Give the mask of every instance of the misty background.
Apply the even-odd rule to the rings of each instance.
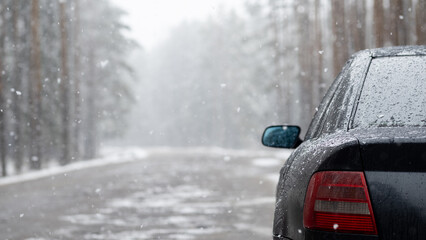
[[[28,169],[39,169],[53,162],[65,165],[71,162],[96,157],[102,147],[110,145],[150,147],[159,146],[182,147],[213,146],[242,149],[260,148],[260,137],[265,126],[284,123],[300,125],[304,134],[323,95],[351,54],[361,49],[399,45],[426,45],[426,2],[421,0],[332,0],[316,1],[268,0],[214,1],[203,4],[187,1],[176,7],[176,1],[160,1],[152,16],[143,22],[133,14],[149,14],[149,4],[140,10],[125,1],[57,0],[2,0],[0,4],[0,155],[2,176]],[[160,13],[177,12],[192,9],[179,17],[167,19]],[[150,26],[155,31],[145,35],[146,43],[142,32],[136,30],[138,25]]]

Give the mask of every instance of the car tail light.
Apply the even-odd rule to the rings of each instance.
[[[312,229],[348,233],[357,233],[362,234],[377,235],[377,230],[371,204],[365,179],[363,172],[326,171],[315,173],[312,177],[310,181],[305,199],[304,212],[304,224],[305,228]]]

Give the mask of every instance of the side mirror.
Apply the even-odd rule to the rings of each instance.
[[[300,130],[300,126],[293,126],[281,125],[279,126],[271,126],[265,129],[262,138],[262,144],[269,147],[282,148],[295,148],[303,142],[299,139]]]

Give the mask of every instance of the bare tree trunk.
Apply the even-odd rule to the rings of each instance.
[[[69,83],[68,62],[67,60],[68,56],[67,31],[66,20],[67,19],[65,7],[65,2],[59,1],[60,20],[60,24],[61,48],[61,82],[62,104],[61,102],[62,108],[62,156],[60,160],[60,165],[65,165],[69,163],[71,159],[70,154],[71,147],[70,144],[70,106],[69,91],[70,87]]]
[[[85,131],[85,151],[84,156],[87,160],[95,157],[97,152],[97,124],[96,126],[97,118],[97,114],[95,102],[96,89],[96,75],[95,66],[96,68],[95,61],[95,50],[91,46],[88,58],[89,58],[88,67],[89,65],[89,73],[87,81],[88,81],[87,88],[87,98],[86,96],[87,102],[87,113],[86,120],[87,118],[87,123]]]
[[[19,14],[19,1],[13,1],[12,17],[13,25],[13,32],[14,54],[13,77],[15,92],[13,95],[15,124],[14,127],[15,131],[15,135],[13,141],[13,145],[14,163],[16,172],[19,173],[21,172],[23,163],[23,151],[22,142],[23,138],[22,119],[22,108],[21,110],[22,102],[22,78],[21,80],[22,73],[22,69],[20,69],[20,62],[19,58],[21,50],[20,51],[21,44],[20,44],[18,24]]]
[[[279,12],[282,6],[279,6],[279,1],[273,0],[269,2],[270,16],[270,24],[272,27],[273,35],[273,39],[271,44],[273,48],[274,56],[273,62],[274,76],[274,83],[273,83],[276,93],[276,103],[277,101],[275,112],[276,112],[278,121],[289,122],[290,120],[288,116],[288,96],[284,93],[286,90],[285,83],[283,77],[283,70],[281,62],[282,46],[283,43],[281,38],[282,36],[282,27],[280,23],[284,20],[280,16]]]
[[[314,52],[315,60],[314,79],[312,88],[314,90],[311,104],[314,106],[318,106],[318,105],[321,100],[321,98],[325,92],[325,90],[323,87],[324,83],[323,70],[323,52],[322,35],[321,18],[322,20],[321,11],[321,1],[315,1],[315,15],[314,19],[315,37],[315,41]]]
[[[295,5],[295,10],[297,13],[297,24],[299,39],[300,37],[298,48],[298,62],[300,69],[298,76],[299,81],[301,86],[300,91],[299,107],[302,111],[298,117],[303,122],[303,126],[307,126],[309,123],[307,122],[312,116],[315,107],[312,104],[313,99],[312,94],[314,90],[313,87],[313,82],[317,80],[312,77],[313,63],[312,55],[314,46],[310,40],[313,36],[312,31],[313,27],[311,23],[310,14],[311,9],[309,0],[302,0],[304,1],[299,1],[297,5]]]
[[[407,45],[414,45],[416,42],[416,32],[415,25],[416,27],[415,20],[415,9],[413,5],[413,0],[405,0],[404,3],[404,17],[403,19],[406,31],[407,31],[406,42]]]
[[[365,48],[365,33],[364,35],[365,27],[365,4],[364,0],[350,0],[350,8],[348,24],[349,34],[350,34],[349,39],[351,41],[350,54],[352,54],[357,51],[361,50]]]
[[[81,97],[80,84],[82,75],[81,74],[80,55],[81,51],[80,40],[80,5],[79,0],[74,0],[75,4],[74,9],[74,65],[74,99],[75,111],[74,116],[75,114],[74,122],[73,126],[74,126],[74,159],[79,160],[81,152],[80,145],[81,117]]]
[[[344,1],[340,0],[332,0],[332,20],[333,44],[333,70],[334,76],[337,76],[347,59],[348,53],[347,43],[345,35],[345,5]]]
[[[375,47],[383,47],[384,45],[384,33],[385,35],[384,26],[384,15],[383,0],[374,0],[374,19],[375,39]]]
[[[360,51],[366,48],[366,21],[367,9],[366,4],[367,4],[365,0],[362,0],[358,2],[358,17],[357,15],[358,21],[357,27],[358,29],[358,41],[359,45],[358,46]]]
[[[42,131],[41,120],[42,100],[41,95],[42,91],[41,72],[41,57],[40,36],[39,29],[40,25],[39,12],[39,0],[32,0],[31,21],[31,33],[32,37],[31,44],[30,70],[31,74],[30,85],[30,90],[32,93],[30,97],[31,119],[30,123],[31,131],[30,142],[31,140],[30,153],[30,169],[40,169],[42,160]]]
[[[6,176],[7,174],[6,151],[7,150],[6,145],[6,121],[5,115],[6,109],[6,100],[4,95],[6,90],[5,91],[6,79],[4,79],[4,75],[2,73],[4,70],[4,65],[3,60],[5,55],[4,42],[6,35],[5,31],[6,27],[4,26],[6,23],[5,14],[5,10],[6,6],[2,5],[4,6],[0,6],[0,17],[1,21],[0,38],[0,159],[2,170],[2,176]]]
[[[416,31],[417,39],[416,44],[419,45],[425,45],[426,43],[426,1],[422,0],[418,0],[417,4],[416,5]]]
[[[406,41],[405,40],[406,31],[405,26],[403,23],[403,5],[402,0],[390,0],[390,9],[389,16],[390,22],[390,41],[392,45],[396,46],[400,45],[404,45]]]

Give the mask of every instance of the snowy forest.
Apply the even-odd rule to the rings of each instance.
[[[132,140],[144,145],[201,146],[205,145],[232,148],[251,148],[260,147],[260,138],[265,126],[275,124],[289,124],[300,125],[304,134],[323,95],[350,56],[361,49],[400,45],[426,45],[426,1],[417,0],[318,0],[246,0],[242,9],[232,10],[220,9],[216,16],[210,16],[204,21],[187,21],[177,25],[167,39],[154,50],[140,58],[143,66],[138,108],[141,112],[134,120],[139,121],[134,130]]]
[[[95,157],[102,138],[119,134],[120,129],[117,123],[122,121],[121,117],[128,109],[131,98],[129,81],[133,81],[131,69],[125,59],[126,53],[135,47],[134,43],[124,37],[122,31],[126,26],[121,21],[122,11],[114,7],[107,1],[72,0],[68,1],[44,0],[1,0],[0,8],[0,152],[2,175],[7,175],[8,165],[13,165],[15,172],[20,172],[23,168],[38,169],[50,161],[56,161],[63,165],[81,159],[89,159]]]
[[[286,123],[300,125],[305,132],[318,104],[327,89],[351,54],[362,49],[398,45],[426,45],[426,2],[421,0],[256,0],[243,0],[242,9],[219,9],[216,16],[207,17],[203,20],[191,20],[176,24],[169,37],[149,52],[123,34],[129,30],[123,19],[124,12],[107,0],[1,0],[0,5],[0,153],[2,176],[12,167],[18,173],[24,168],[39,169],[49,162],[58,162],[61,166],[78,160],[95,158],[102,144],[111,140],[115,143],[139,145],[143,147],[158,146],[188,147],[193,146],[217,146],[240,149],[259,147],[260,134],[267,125]]]

